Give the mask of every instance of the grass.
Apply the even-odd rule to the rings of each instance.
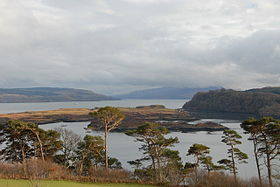
[[[66,181],[59,181],[39,180],[30,181],[26,180],[16,180],[4,179],[0,179],[0,186],[3,187],[154,187],[150,185],[130,184],[107,184],[89,183],[82,183]]]

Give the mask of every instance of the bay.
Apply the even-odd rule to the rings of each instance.
[[[184,105],[183,104],[188,100],[114,100],[110,101],[97,101],[75,102],[54,102],[32,103],[0,103],[0,113],[12,113],[30,111],[35,111],[50,110],[62,108],[91,108],[108,106],[119,107],[131,107],[142,106],[158,104],[163,105],[168,108],[173,108],[171,109],[180,108]]]
[[[168,108],[181,108],[186,101],[187,100],[118,100],[114,101],[104,101],[82,102],[58,102],[36,103],[0,103],[0,113],[9,113],[29,111],[49,110],[63,108],[90,108],[107,106],[122,107],[133,107],[147,105],[160,104],[165,106]],[[185,133],[177,132],[173,132],[168,136],[178,137],[181,142],[171,149],[179,151],[182,158],[183,162],[192,161],[192,158],[186,156],[188,148],[195,143],[203,144],[211,148],[211,155],[215,161],[226,157],[227,147],[221,140],[222,132],[208,132],[203,131],[199,132]],[[124,168],[130,170],[131,168],[127,161],[134,160],[141,157],[142,153],[138,149],[141,145],[133,140],[135,139],[122,133],[110,133],[109,138],[109,150],[110,156],[118,158],[121,161]],[[246,179],[257,176],[256,170],[253,157],[253,147],[251,142],[247,140],[248,135],[244,134],[242,129],[240,127],[240,122],[238,121],[213,119],[204,119],[196,122],[205,121],[211,121],[218,122],[230,128],[235,130],[243,136],[242,143],[240,149],[249,155],[248,164],[243,164],[239,166],[239,176]],[[104,136],[102,132],[91,132],[89,133],[84,129],[90,122],[72,122],[70,123],[62,122],[60,123],[56,123],[40,125],[41,128],[46,129],[53,129],[57,127],[61,127],[69,129],[80,135],[82,137],[87,134]]]
[[[211,148],[211,154],[210,154],[215,162],[223,158],[226,158],[226,154],[228,147],[223,143],[221,141],[222,132],[210,132],[203,131],[199,132],[186,133],[176,132],[172,132],[167,136],[178,137],[180,143],[171,149],[177,150],[180,152],[180,156],[185,164],[186,161],[191,162],[193,157],[188,157],[186,156],[188,148],[195,143],[203,144]],[[122,133],[113,132],[109,134],[108,143],[109,141],[109,155],[113,157],[117,158],[121,161],[122,165],[125,169],[131,170],[130,166],[127,162],[141,157],[142,153],[138,149],[141,145],[133,140],[135,139]],[[247,140],[248,135],[244,134],[242,129],[240,127],[240,122],[224,120],[205,119],[202,121],[212,121],[219,122],[224,125],[235,130],[243,136],[242,140],[243,144],[238,147],[243,151],[248,154],[249,158],[248,160],[248,164],[243,164],[238,166],[239,170],[239,176],[242,178],[247,179],[258,176],[257,175],[253,154],[252,143]],[[91,132],[84,130],[90,122],[74,122],[68,123],[62,122],[60,123],[54,123],[45,125],[41,125],[41,128],[46,129],[46,130],[61,127],[69,129],[82,136],[83,138],[86,134],[103,136],[102,132],[91,131]]]

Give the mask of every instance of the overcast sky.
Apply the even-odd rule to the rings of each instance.
[[[116,0],[0,0],[0,87],[16,87],[49,86],[84,88],[90,89],[100,93],[113,94],[146,88],[168,86],[191,87],[222,86],[227,88],[242,89],[265,86],[280,86],[280,4],[278,0]]]

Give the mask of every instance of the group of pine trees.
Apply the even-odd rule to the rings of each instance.
[[[125,116],[116,108],[110,107],[104,107],[90,114],[101,122],[94,127],[104,131],[104,137],[86,135],[83,139],[78,135],[71,131],[64,128],[59,128],[52,130],[44,130],[40,128],[36,124],[19,121],[10,121],[0,128],[0,144],[6,144],[0,151],[0,159],[8,162],[19,162],[24,163],[26,160],[35,158],[44,160],[46,159],[51,160],[64,166],[77,175],[87,175],[91,167],[104,167],[107,169],[121,169],[121,164],[116,158],[108,157],[108,146],[107,141],[108,133],[119,125]],[[228,158],[220,160],[215,164],[210,154],[210,148],[201,144],[193,144],[187,151],[187,156],[192,157],[193,162],[188,162],[183,165],[179,152],[171,149],[175,144],[179,143],[178,137],[169,137],[169,130],[155,123],[147,122],[136,129],[127,131],[126,135],[134,137],[136,141],[141,143],[139,149],[144,155],[140,158],[128,162],[134,169],[134,176],[137,180],[144,181],[150,181],[163,184],[179,184],[186,183],[186,179],[192,178],[191,183],[197,185],[199,182],[199,174],[203,169],[209,177],[213,171],[222,170],[229,170],[237,181],[238,164],[245,163],[248,158],[247,154],[243,153],[237,146],[243,142],[240,141],[242,137],[235,130],[224,130],[221,141],[228,146],[227,152]],[[264,183],[264,175],[266,175],[270,186],[273,186],[273,178],[280,177],[272,173],[275,168],[274,164],[279,163],[280,149],[280,121],[272,118],[263,118],[259,120],[252,118],[243,122],[241,126],[250,136],[249,140],[253,143],[254,154],[257,168],[260,186]],[[267,171],[262,173],[264,167]]]

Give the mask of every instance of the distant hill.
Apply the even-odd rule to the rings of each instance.
[[[128,94],[119,95],[115,95],[114,97],[122,99],[191,99],[195,93],[218,89],[217,87],[197,88],[185,88],[167,87],[160,87],[162,88],[157,88],[141,90],[128,93]]]
[[[252,89],[244,91],[239,91],[222,89],[218,90],[195,94],[192,100],[186,103],[183,107],[184,109],[192,112],[205,113],[221,113],[228,116],[228,114],[245,114],[248,116],[255,116],[259,117],[264,116],[272,116],[278,118],[280,117],[280,87],[266,87],[264,88]]]
[[[16,88],[6,89],[0,88],[0,103],[11,103],[34,102],[56,102],[79,101],[90,101],[109,100],[113,100],[113,98],[99,94],[93,92],[89,90],[79,89],[66,88],[44,87],[36,87],[34,88]]]

